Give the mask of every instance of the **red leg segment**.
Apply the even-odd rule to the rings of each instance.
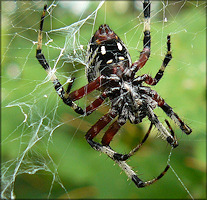
[[[105,133],[103,137],[101,142],[104,146],[108,146],[111,141],[112,140],[114,136],[118,131],[121,127],[121,126],[116,120],[108,129]]]
[[[168,64],[172,58],[171,50],[170,35],[168,35],[167,38],[167,52],[164,59],[162,64],[160,68],[155,77],[156,78],[153,78],[147,74],[142,75],[139,79],[146,82],[147,84],[152,85],[156,85],[160,80],[161,79]]]
[[[99,77],[93,81],[84,86],[79,89],[75,91],[70,93],[69,96],[69,98],[73,101],[79,100],[80,99],[86,95],[90,93],[98,88],[102,86],[102,81],[104,80],[104,76],[101,76]]]
[[[96,111],[96,108],[100,106],[104,101],[107,97],[107,96],[106,92],[103,92],[95,101],[88,106],[86,108],[86,115],[90,115],[95,109]]]
[[[150,55],[150,49],[149,47],[145,47],[141,53],[140,56],[139,60],[133,63],[131,67],[132,73],[132,75],[130,76],[134,77],[136,72],[143,67],[146,63]]]
[[[85,136],[85,137],[87,140],[91,140],[106,126],[111,120],[115,118],[117,114],[115,113],[110,112],[106,114],[97,121],[89,130]]]

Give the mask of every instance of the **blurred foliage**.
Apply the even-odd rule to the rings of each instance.
[[[30,133],[38,129],[38,140],[24,158],[24,163],[20,166],[21,170],[17,173],[13,187],[17,199],[47,198],[49,193],[51,198],[78,198],[100,198],[185,199],[190,197],[171,169],[159,182],[144,189],[137,189],[131,181],[126,181],[127,177],[119,168],[113,161],[91,149],[83,137],[86,132],[109,108],[106,103],[90,116],[86,117],[79,117],[59,101],[50,82],[43,82],[46,74],[35,58],[35,45],[41,12],[45,2],[31,1],[4,1],[2,5],[2,66],[1,70],[2,78],[2,120],[2,155],[2,161],[14,176],[13,170],[17,165],[15,158],[20,159],[24,150],[32,140]],[[154,75],[158,70],[166,50],[166,37],[170,32],[172,39],[173,59],[167,68],[163,78],[155,89],[193,130],[192,134],[188,136],[184,135],[177,127],[173,126],[180,144],[172,153],[170,164],[195,199],[206,198],[206,69],[206,25],[205,12],[206,6],[204,1],[178,1],[166,7],[165,15],[169,21],[163,26],[163,2],[153,1],[151,32],[152,36],[152,51],[150,59],[145,67],[139,73],[147,73]],[[107,23],[124,41],[128,47],[133,61],[137,60],[142,47],[143,27],[140,23],[142,7],[141,2],[127,1],[107,1],[99,11],[95,23],[95,30],[101,23]],[[142,179],[147,180],[157,176],[166,166],[170,149],[166,142],[156,137],[155,128],[148,140],[140,150],[129,162],[134,170],[138,170],[138,174]],[[46,17],[44,27],[45,31],[62,27],[69,25],[87,16],[96,9],[99,2],[91,1],[83,15],[75,12],[79,9],[75,5],[72,1],[69,8],[60,3],[52,9],[52,17]],[[148,120],[144,120],[143,124],[135,125],[128,123],[118,132],[111,145],[120,152],[128,152],[142,139],[149,126]],[[62,69],[57,71],[63,81],[64,77],[73,75],[78,78],[73,87],[76,89],[86,84],[83,66],[78,63],[75,67],[67,62]],[[57,59],[58,53],[55,49],[43,46],[44,52],[51,65],[54,65],[53,59]],[[80,41],[86,46],[92,33],[92,26],[86,26],[81,33]],[[58,47],[63,47],[65,35],[52,33],[48,35]],[[156,113],[164,122],[165,114],[157,108]],[[42,117],[44,125],[37,129],[37,122]],[[87,99],[87,104],[93,100],[96,95],[92,94]],[[60,186],[57,173],[67,192]],[[47,126],[54,130],[49,141],[50,131]],[[80,101],[79,105],[84,106],[86,99]],[[31,174],[26,170],[35,167]],[[140,26],[136,30],[137,21]],[[63,66],[60,61],[58,67]],[[41,166],[36,170],[35,166]],[[43,97],[47,93],[47,98]],[[42,163],[46,164],[43,168]]]

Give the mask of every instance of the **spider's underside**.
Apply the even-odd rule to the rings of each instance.
[[[42,52],[42,30],[46,9],[46,5],[41,19],[36,56],[42,66],[50,76],[56,91],[65,104],[73,108],[76,113],[84,115],[89,115],[101,105],[107,97],[111,100],[111,107],[109,112],[99,119],[89,130],[86,134],[86,139],[93,149],[106,154],[119,165],[138,187],[144,187],[153,183],[162,177],[171,166],[167,165],[163,172],[157,177],[149,181],[142,181],[125,161],[135,153],[142,145],[148,137],[153,125],[157,128],[162,139],[166,140],[174,149],[178,144],[173,131],[168,121],[165,120],[168,127],[169,131],[163,125],[153,111],[158,106],[178,125],[183,132],[189,135],[192,131],[178,116],[168,104],[159,96],[157,92],[148,87],[143,85],[143,82],[152,86],[157,84],[162,77],[166,67],[172,58],[171,51],[170,35],[167,36],[167,52],[160,69],[154,78],[146,74],[139,76],[135,76],[137,71],[141,69],[146,63],[149,58],[151,41],[150,30],[150,2],[145,0],[143,4],[144,20],[144,33],[143,48],[138,61],[132,63],[128,50],[120,38],[106,24],[102,24],[91,39],[88,46],[86,75],[89,83],[80,89],[70,93],[74,78],[69,84],[66,92],[63,87],[55,75],[50,73],[51,69]],[[151,123],[148,131],[141,143],[127,154],[121,154],[114,151],[109,145],[113,137],[128,119],[133,124],[137,124],[141,122],[146,116]],[[78,106],[73,102],[79,99],[97,89],[101,91],[100,96],[92,103],[84,109]],[[117,119],[109,126],[102,139],[101,144],[93,141],[94,137],[115,118]]]

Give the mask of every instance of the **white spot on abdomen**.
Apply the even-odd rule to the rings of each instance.
[[[119,60],[124,60],[125,59],[122,55],[121,57],[120,55]]]
[[[111,59],[106,62],[108,64],[109,64],[113,62],[113,59]]]
[[[123,48],[121,44],[118,42],[117,45],[118,48],[121,52]]]
[[[101,54],[104,55],[106,54],[106,50],[105,46],[101,46]]]

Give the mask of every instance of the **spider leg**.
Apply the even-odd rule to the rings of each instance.
[[[95,143],[95,149],[103,153],[108,155],[108,157],[109,157],[116,162],[119,166],[126,174],[135,184],[138,188],[140,188],[148,186],[154,183],[164,176],[166,172],[167,172],[170,167],[170,165],[167,165],[161,174],[155,178],[149,181],[142,181],[137,175],[125,161],[123,161],[117,160],[115,155],[118,154],[118,153],[113,150],[108,146],[103,146],[98,143]],[[90,143],[89,144],[92,146]]]
[[[164,100],[162,97],[160,97],[156,91],[152,90],[151,89],[147,87],[143,87],[145,91],[151,98],[157,102],[159,107],[161,107],[164,112],[174,121],[176,125],[180,127],[180,129],[188,135],[192,132],[192,129],[183,122],[179,117],[173,110]]]
[[[175,134],[170,124],[166,118],[165,121],[170,131],[172,136],[175,137]]]
[[[121,127],[122,126],[117,120],[112,124],[111,124],[107,131],[105,133],[102,139],[101,143],[105,146],[109,146],[109,144],[113,138],[114,136],[118,131]]]
[[[166,68],[168,64],[172,58],[171,47],[170,39],[170,35],[168,35],[167,38],[167,52],[164,59],[160,69],[159,70],[156,75],[154,79],[152,80],[149,79],[148,81],[146,80],[145,82],[150,85],[155,85],[159,82],[163,75]]]
[[[109,146],[110,143],[114,136],[118,131],[126,122],[128,114],[127,113],[127,104],[123,104],[125,105],[122,105],[122,110],[119,114],[119,116],[117,120],[112,124],[110,125],[108,129],[105,133],[102,139],[101,143],[105,146]],[[116,109],[115,107],[114,109]]]
[[[126,174],[135,184],[138,188],[142,188],[150,185],[154,183],[164,176],[170,167],[169,163],[161,173],[160,175],[153,179],[148,181],[142,181],[131,168],[125,161],[116,161],[116,162],[119,166]]]
[[[180,129],[188,135],[192,132],[192,129],[181,120],[180,118],[167,103],[164,102],[163,104],[159,105],[166,114],[174,121],[176,125],[180,127]]]
[[[161,79],[168,64],[172,58],[171,50],[170,35],[168,35],[167,38],[167,52],[164,59],[162,64],[160,68],[155,77],[156,78],[153,78],[147,74],[145,74],[136,78],[134,81],[135,82],[140,82],[144,81],[149,85],[156,85],[160,80]]]
[[[141,147],[147,139],[151,131],[153,124],[151,123],[149,128],[147,132],[142,140],[140,144],[139,144],[127,154],[123,154],[115,153],[114,155],[114,159],[120,161],[125,161],[135,154]]]
[[[85,136],[85,137],[87,141],[91,146],[94,149],[98,151],[102,151],[101,148],[102,150],[102,145],[98,143],[93,141],[93,139],[107,124],[111,122],[111,120],[115,118],[117,115],[117,113],[111,110],[110,112],[106,114],[97,121],[88,131]]]
[[[108,129],[105,133],[101,141],[102,145],[98,143],[93,141],[93,138],[109,123],[112,119],[116,117],[117,114],[110,112],[109,112],[97,121],[97,123],[93,126],[91,128],[87,133],[86,136],[85,135],[87,141],[91,146],[94,149],[108,155],[112,160],[114,160],[118,161],[115,156],[119,154],[113,150],[109,145],[115,134],[116,134],[123,124],[120,124],[117,119],[113,124],[110,125]]]
[[[36,52],[36,57],[39,62],[45,70],[50,77],[50,78],[54,85],[54,87],[57,93],[64,102],[65,103],[74,109],[74,111],[80,114],[84,114],[84,113],[83,109],[79,107],[73,102],[69,99],[67,99],[65,98],[65,94],[66,94],[63,87],[59,81],[54,73],[52,73],[52,70],[45,58],[44,55],[43,53],[42,55],[42,33],[44,20],[47,7],[47,5],[45,5],[44,8],[42,16],[41,15],[40,28],[38,34],[38,42]],[[73,84],[69,84],[71,88],[72,85]]]
[[[105,80],[105,77],[102,75],[100,76],[93,81],[84,86],[77,90],[70,93],[71,94],[66,94],[68,95],[67,98],[71,99],[73,101],[79,100],[80,99],[88,94],[104,85],[103,81]]]
[[[125,161],[135,154],[141,147],[147,139],[151,131],[153,124],[154,123],[151,123],[149,128],[143,139],[140,144],[139,144],[132,150],[127,154],[122,154],[114,152],[114,157],[113,155],[114,160],[121,161]],[[170,130],[171,136],[174,137],[175,140],[175,135],[173,130],[168,121],[165,118],[165,121]],[[178,143],[177,144],[178,146]]]
[[[111,148],[106,146],[102,146],[95,150],[101,151],[101,152],[106,154],[119,165],[119,166],[126,174],[135,184],[138,188],[140,188],[148,186],[154,183],[164,176],[166,172],[167,172],[170,167],[170,166],[168,163],[167,165],[161,174],[155,178],[149,181],[142,181],[137,175],[125,161],[121,161],[114,159],[114,155],[117,153],[111,149],[109,149]]]
[[[169,168],[170,167],[168,164],[162,173],[160,175],[153,179],[149,181],[142,181],[131,168],[125,161],[121,161],[116,159],[117,152],[110,148],[109,144],[113,137],[118,131],[121,126],[118,122],[119,121],[115,121],[109,128],[106,132],[102,140],[102,145],[98,143],[93,141],[93,139],[110,121],[116,117],[117,113],[111,111],[98,120],[95,125],[91,127],[91,128],[87,133],[85,137],[87,141],[91,146],[94,149],[108,155],[111,159],[115,161],[119,166],[126,174],[136,185],[139,188],[145,187],[154,183],[161,178],[162,178]],[[137,151],[147,138],[152,127],[152,123],[147,134],[144,138],[141,145],[130,152],[130,156]],[[106,145],[108,145],[107,146],[103,146]]]
[[[170,166],[168,164],[166,167],[160,175],[153,179],[149,181],[142,181],[131,168],[125,161],[119,160],[115,157],[119,154],[116,152],[108,146],[113,137],[118,131],[120,129],[121,125],[116,121],[112,124],[106,132],[102,140],[102,145],[92,140],[100,131],[102,129],[111,121],[112,116],[110,116],[110,113],[108,113],[103,117],[90,129],[86,135],[86,138],[89,144],[96,150],[108,155],[111,159],[115,161],[119,166],[134,183],[139,188],[145,187],[154,183],[164,176],[165,172],[166,173]],[[142,143],[135,148],[128,154],[125,154],[131,156],[142,146],[142,145],[146,140],[149,134],[152,127],[152,122],[146,135],[142,141]],[[113,119],[115,116],[114,114]]]
[[[70,106],[75,112],[82,115],[87,114],[91,114],[89,107],[85,110],[78,106],[73,102],[79,99],[88,94],[94,90],[100,87],[102,82],[105,78],[104,76],[101,76],[96,79],[85,86],[84,86],[78,90],[74,91],[75,92],[70,93],[71,88],[74,81],[73,77],[70,83],[69,82],[66,92],[56,76],[52,71],[52,70],[47,61],[45,58],[44,54],[42,52],[42,33],[44,20],[47,7],[45,4],[44,8],[42,16],[41,15],[40,27],[38,35],[38,40],[36,52],[36,57],[39,62],[45,70],[50,77],[50,78],[54,85],[54,87],[57,93],[66,105]],[[97,108],[102,102],[98,100],[96,102],[92,104],[93,107],[93,105]],[[103,98],[105,98],[104,94],[103,96],[102,94]],[[87,109],[89,112],[87,113]]]
[[[117,154],[109,145],[109,144],[113,137],[118,131],[120,129],[121,125],[116,121],[109,127],[104,136],[102,140],[102,145],[99,143],[93,141],[93,138],[109,123],[112,119],[116,117],[117,114],[110,112],[106,114],[101,118],[97,121],[95,125],[91,127],[91,128],[87,133],[85,137],[87,141],[90,145],[92,148],[105,154],[113,160],[117,161],[118,162],[114,157],[115,154]]]
[[[107,93],[105,92],[103,92],[95,101],[88,106],[87,106],[85,110],[86,114],[86,115],[90,115],[91,113],[97,109],[97,107],[99,107],[104,101],[107,97]]]
[[[176,147],[178,146],[178,142],[177,141],[168,131],[158,119],[156,115],[154,113],[152,109],[153,108],[151,108],[148,106],[147,105],[148,110],[147,115],[149,119],[155,126],[159,131],[160,135],[161,133],[161,138],[167,141],[171,146],[175,148]]]
[[[109,145],[115,134],[116,134],[123,124],[120,124],[117,120],[112,124],[111,124],[107,131],[105,133],[102,139],[102,141],[101,143],[105,146],[109,146]],[[147,139],[152,128],[152,124],[153,126],[152,122],[151,124],[148,131],[143,139],[141,143],[127,154],[121,154],[114,151],[113,159],[119,161],[124,161],[128,159],[130,157],[136,153],[146,140]]]
[[[150,4],[149,0],[144,0],[143,4],[144,16],[144,34],[143,45],[143,49],[141,53],[140,52],[140,56],[139,60],[133,63],[130,70],[131,70],[131,77],[134,77],[135,73],[144,66],[148,59],[149,59],[150,55],[151,38],[150,33]]]

